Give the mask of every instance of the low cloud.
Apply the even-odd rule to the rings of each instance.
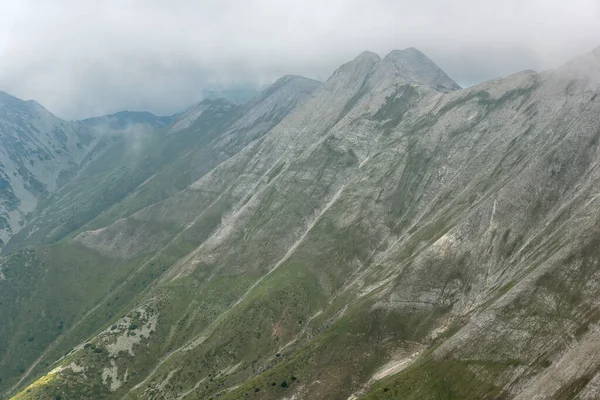
[[[371,0],[288,1],[284,0],[175,0],[168,2],[156,0],[107,0],[102,2],[86,0],[22,0],[18,1],[0,0],[0,89],[25,99],[34,98],[61,117],[78,119],[126,109],[151,111],[158,114],[174,113],[201,99],[203,89],[225,87],[259,87],[273,81],[283,74],[297,74],[325,80],[336,67],[367,49],[383,54],[395,48],[416,47],[426,53],[452,77],[464,86],[527,69],[553,68],[600,45],[600,0],[494,0],[465,0],[450,2],[443,0]]]

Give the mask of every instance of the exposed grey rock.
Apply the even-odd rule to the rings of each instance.
[[[460,89],[460,86],[450,78],[434,63],[426,56],[418,50],[412,47],[404,50],[395,50],[389,53],[383,60],[393,63],[397,69],[397,73],[406,79],[408,83],[412,83],[416,84],[429,86],[443,92],[447,92]]]
[[[40,200],[46,198],[61,185],[61,177],[76,167],[85,155],[87,150],[94,144],[95,138],[88,132],[77,124],[71,124],[56,117],[34,101],[23,101],[0,91],[0,248],[17,232],[26,224],[26,216],[33,211]]]

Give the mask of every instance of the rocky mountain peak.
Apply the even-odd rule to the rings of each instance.
[[[377,69],[390,71],[390,67],[396,76],[406,83],[410,84],[427,86],[441,92],[449,92],[461,89],[461,87],[430,59],[425,54],[413,47],[402,50],[393,50],[382,59],[378,54],[370,51],[366,51],[362,53],[354,59],[338,68],[328,81],[344,82],[348,80],[357,79],[362,79],[366,76],[373,74]]]
[[[278,85],[287,83],[306,82],[314,82],[319,83],[318,81],[298,75],[289,74],[283,76],[273,83],[273,85]]]
[[[355,74],[368,73],[372,71],[373,67],[382,61],[379,55],[373,52],[369,51],[364,51],[359,55],[351,61],[346,63],[339,67],[329,79],[328,81],[332,80],[337,79],[341,76],[351,74]]]
[[[11,118],[12,119],[17,118],[22,121],[28,118],[32,118],[40,122],[57,119],[52,113],[35,100],[30,100],[24,101],[5,92],[0,91],[0,111],[2,114],[0,118],[5,119]]]
[[[6,103],[18,101],[20,100],[13,96],[12,96],[7,93],[3,91],[0,91],[0,104],[8,104]]]
[[[393,50],[384,58],[384,62],[390,63],[394,65],[399,75],[414,84],[429,86],[439,91],[444,92],[459,90],[460,86],[455,82],[429,58],[416,48],[411,47],[404,50]]]
[[[0,91],[0,109],[5,113],[9,112],[13,113],[18,111],[21,112],[25,111],[30,107],[27,107],[27,102],[24,101],[5,92]]]
[[[360,61],[365,60],[363,61],[377,62],[381,61],[381,57],[376,53],[371,51],[365,51],[360,54],[360,55],[356,57],[354,61]]]

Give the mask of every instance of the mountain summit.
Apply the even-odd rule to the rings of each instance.
[[[425,55],[415,48],[411,47],[404,50],[394,50],[387,55],[383,61],[391,63],[397,68],[398,74],[408,81],[416,84],[429,86],[441,92],[447,92],[461,89],[460,86],[449,77],[432,61]]]
[[[461,89],[453,80],[430,59],[414,47],[403,50],[394,50],[387,55],[383,59],[377,54],[370,51],[366,51],[362,53],[352,61],[341,66],[333,75],[331,79],[337,78],[340,74],[361,71],[371,74],[376,74],[376,70],[387,69],[391,69],[396,79],[409,84],[426,86],[441,92],[448,92]]]

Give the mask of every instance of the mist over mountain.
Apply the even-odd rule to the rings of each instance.
[[[37,104],[0,93],[0,237],[4,246],[0,265],[0,394],[11,399],[526,399],[600,398],[600,271],[598,243],[600,231],[600,47],[557,68],[542,72],[528,70],[463,89],[424,53],[412,47],[382,56],[368,50],[340,66],[324,82],[288,74],[245,102],[210,97],[169,118],[143,112],[126,112],[75,122],[62,121]]]
[[[212,100],[222,98],[237,104],[248,102],[260,94],[260,91],[256,85],[236,85],[238,86],[226,87],[216,87],[208,88],[203,90],[203,98]]]
[[[160,128],[170,124],[175,118],[172,116],[157,116],[148,112],[122,111],[117,113],[99,117],[88,118],[80,122],[84,125],[98,130],[111,131],[126,131],[139,128],[145,129]]]
[[[366,49],[384,55],[397,48],[416,47],[431,58],[463,88],[526,69],[545,70],[566,62],[596,46],[600,37],[600,5],[597,0],[511,0],[499,1],[462,0],[455,2],[440,0],[347,0],[341,1],[295,0],[217,1],[175,0],[171,2],[136,0],[97,2],[90,1],[54,0],[50,3],[33,0],[4,1],[0,18],[0,88],[22,99],[35,99],[63,119],[82,119],[128,110],[149,111],[156,115],[172,115],[203,99],[203,91],[252,88],[258,91],[287,73],[325,81],[337,67]]]

